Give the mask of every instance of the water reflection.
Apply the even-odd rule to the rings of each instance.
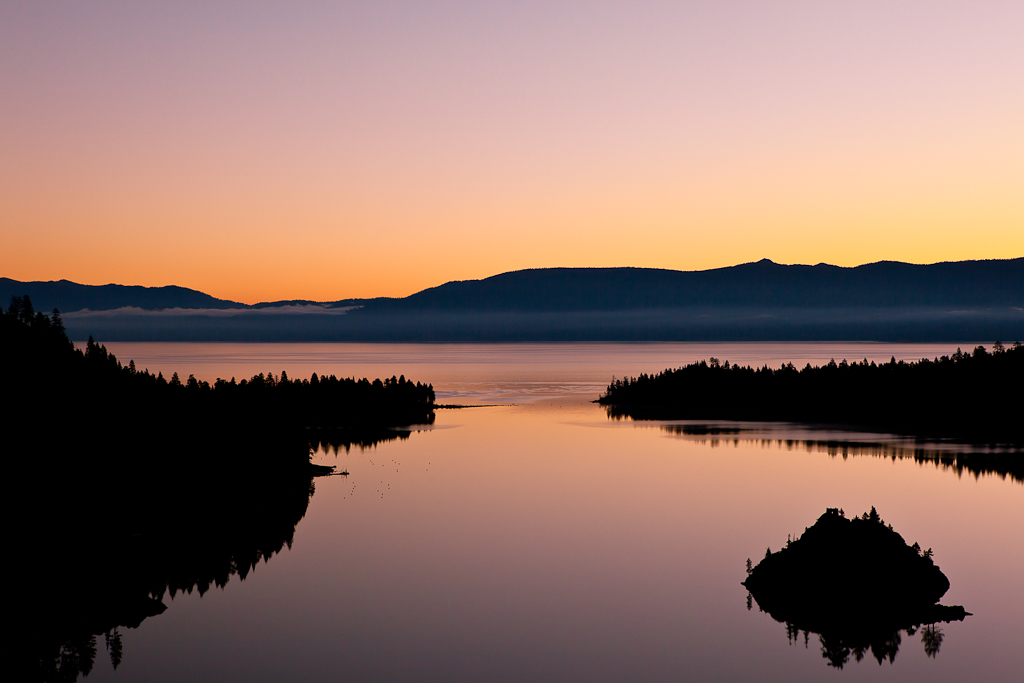
[[[923,614],[915,618],[911,624],[898,626],[882,623],[849,625],[838,620],[832,623],[818,626],[818,631],[800,624],[784,620],[769,612],[770,616],[785,624],[788,639],[792,646],[802,642],[805,648],[809,648],[809,637],[812,632],[818,636],[822,654],[829,666],[841,669],[852,660],[860,663],[869,652],[880,665],[886,661],[893,664],[902,642],[902,634],[912,637],[920,632],[923,649],[927,656],[933,658],[938,654],[944,635],[938,624],[964,620],[964,615],[955,615],[948,617]]]
[[[743,423],[697,423],[658,424],[661,430],[675,436],[695,441],[713,448],[744,443],[756,443],[765,448],[778,448],[788,450],[802,449],[809,453],[821,453],[842,458],[866,456],[896,460],[910,459],[922,465],[930,464],[961,476],[966,472],[977,478],[983,475],[994,475],[1024,484],[1024,452],[1013,448],[987,448],[949,442],[931,442],[878,434],[862,434],[847,432],[830,432],[824,428],[816,430],[787,424]]]
[[[94,488],[97,496],[46,496],[44,513],[25,522],[15,575],[20,592],[30,597],[10,615],[18,626],[12,649],[27,680],[72,681],[91,672],[97,655],[97,636],[103,636],[111,663],[116,669],[123,657],[120,628],[137,628],[143,620],[166,611],[165,599],[183,592],[204,594],[214,586],[223,588],[234,576],[241,580],[292,543],[296,526],[305,514],[314,489],[310,476],[246,476],[197,480],[170,474],[162,480],[134,481],[136,492],[118,491],[94,481],[80,481],[84,489]],[[105,519],[112,499],[124,517],[116,520]],[[135,505],[130,508],[121,507],[130,497]]]
[[[307,470],[209,467],[197,468],[192,460],[141,459],[135,464],[101,460],[90,466],[64,466],[53,472],[41,494],[9,497],[8,504],[25,513],[16,534],[20,550],[15,569],[15,584],[30,598],[15,609],[11,620],[20,625],[12,639],[17,670],[26,672],[25,681],[74,681],[89,674],[95,666],[100,635],[114,670],[124,658],[121,629],[138,628],[145,619],[162,614],[168,607],[165,601],[183,593],[203,595],[212,588],[224,588],[233,577],[243,582],[253,571],[292,544],[296,527],[305,515],[315,489],[313,476],[334,469],[315,466]],[[309,431],[309,449],[347,453],[352,447],[369,448],[388,441],[407,440],[414,428]],[[202,445],[191,456],[210,453]]]
[[[936,604],[949,588],[949,581],[933,561],[931,548],[922,552],[917,543],[910,547],[890,525],[885,525],[874,509],[850,521],[840,509],[829,509],[797,539],[789,539],[785,547],[774,553],[769,550],[757,567],[747,560],[748,610],[752,608],[752,599],[775,620],[784,624],[791,645],[802,639],[807,648],[810,633],[818,634],[822,655],[830,666],[841,669],[852,659],[860,662],[869,651],[879,664],[887,660],[893,664],[902,642],[902,632],[912,637],[920,630],[925,653],[930,657],[938,655],[944,634],[937,624],[963,620],[968,614],[963,607]]]
[[[408,440],[413,431],[420,431],[425,426],[433,425],[435,421],[435,415],[431,412],[421,424],[404,427],[390,427],[351,429],[312,429],[308,430],[311,451],[337,455],[342,452],[349,453],[354,446],[362,450],[372,448],[380,444],[398,440]]]

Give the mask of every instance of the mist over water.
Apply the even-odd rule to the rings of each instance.
[[[149,369],[208,379],[284,370],[296,378],[313,373],[405,377],[434,383],[440,403],[507,404],[437,412],[434,424],[396,431],[396,438],[339,448],[324,441],[314,459],[348,475],[320,478],[290,546],[224,588],[166,598],[167,611],[121,633],[124,655],[116,671],[100,656],[88,680],[787,680],[819,680],[832,674],[817,635],[794,634],[746,600],[744,563],[783,546],[832,506],[856,515],[873,507],[908,541],[930,549],[951,586],[942,603],[964,605],[973,616],[939,626],[941,648],[933,631],[905,632],[892,662],[850,661],[840,675],[851,680],[1016,680],[1022,664],[1018,643],[1024,596],[1019,590],[1019,568],[1024,565],[1024,487],[1017,478],[942,464],[960,446],[808,426],[612,420],[592,401],[613,376],[650,372],[714,355],[741,364],[822,363],[832,358],[909,359],[952,353],[957,345],[774,344],[357,345],[110,344],[111,351]]]

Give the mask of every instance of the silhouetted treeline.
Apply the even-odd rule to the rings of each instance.
[[[852,657],[859,662],[869,650],[880,664],[887,659],[893,663],[901,643],[901,630],[912,636],[922,627],[922,641],[927,655],[935,657],[943,640],[939,622],[962,621],[968,614],[963,607],[937,604],[951,584],[934,562],[932,549],[922,550],[918,544],[909,545],[890,525],[886,525],[872,506],[871,511],[849,520],[841,509],[830,508],[798,538],[788,540],[786,546],[774,553],[769,550],[755,567],[748,558],[745,585],[760,608],[776,620],[785,623],[791,644],[803,630],[805,645],[810,632],[819,634],[822,654],[831,667],[842,668]]]
[[[892,360],[888,363],[833,361],[823,366],[796,368],[791,362],[777,369],[732,365],[714,358],[660,373],[613,381],[598,401],[608,407],[609,416],[639,419],[712,419],[813,422],[848,425],[925,436],[944,436],[993,443],[1024,443],[1024,391],[1024,348],[1018,342],[1008,349],[997,342],[990,353],[983,345],[966,354],[959,349],[951,356],[910,362]]]
[[[231,458],[237,467],[278,466],[285,460],[300,465],[308,461],[307,428],[378,428],[430,421],[435,395],[431,386],[397,377],[373,380],[317,375],[301,380],[270,374],[240,380],[217,380],[213,385],[190,377],[183,381],[176,374],[169,378],[135,367],[134,361],[126,365],[90,338],[84,351],[76,350],[65,334],[57,310],[49,317],[33,311],[30,299],[17,297],[7,313],[0,314],[0,351],[5,395],[15,398],[9,417],[23,427],[6,438],[32,441],[45,433],[52,444],[66,434],[80,444],[100,444],[104,455],[134,453],[137,443],[147,443],[148,455],[173,456],[178,462],[202,451],[208,468],[212,451],[221,459]]]
[[[8,312],[0,311],[0,388],[6,403],[2,453],[6,485],[3,500],[7,530],[9,589],[20,597],[6,616],[17,632],[9,640],[16,681],[74,680],[92,669],[99,636],[103,636],[113,664],[131,655],[123,652],[118,630],[164,611],[163,596],[222,585],[234,574],[242,578],[291,542],[297,524],[305,513],[312,488],[311,446],[321,445],[321,430],[348,430],[359,443],[368,443],[392,426],[431,421],[435,395],[431,387],[398,378],[371,381],[319,376],[300,381],[274,375],[208,383],[153,374],[122,362],[92,340],[80,351],[67,339],[58,311],[49,316],[36,312],[29,297],[15,297]]]

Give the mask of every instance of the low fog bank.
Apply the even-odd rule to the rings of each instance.
[[[338,307],[328,304],[311,304],[260,304],[250,308],[229,308],[221,309],[199,308],[183,308],[145,309],[137,307],[124,307],[115,309],[95,310],[85,309],[61,314],[66,323],[70,321],[88,321],[110,319],[145,319],[161,317],[177,318],[208,317],[220,318],[242,316],[251,316],[260,317],[268,315],[326,315],[331,316],[342,315],[358,306]]]
[[[159,311],[132,309],[96,312],[82,311],[64,317],[71,338],[82,341],[90,335],[100,341],[351,342],[457,342],[646,341],[839,341],[956,342],[966,339],[1002,340],[1006,343],[1024,339],[1024,310],[1019,308],[947,309],[918,307],[809,309],[805,308],[685,308],[633,311],[551,312],[438,312],[374,313],[363,308],[357,315],[346,314],[346,309],[325,309],[315,305],[272,309],[216,310],[174,309]]]

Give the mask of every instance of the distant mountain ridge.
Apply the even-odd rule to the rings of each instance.
[[[127,308],[136,308],[151,311],[174,309],[197,310],[255,310],[296,306],[321,306],[333,308],[362,305],[367,300],[349,299],[326,303],[307,300],[289,300],[259,303],[251,305],[229,300],[219,299],[199,291],[174,285],[153,287],[115,284],[99,285],[84,285],[67,280],[22,282],[8,278],[0,278],[0,305],[5,306],[12,296],[29,295],[35,309],[47,313],[55,307],[64,313],[86,310],[105,311]]]
[[[760,308],[905,307],[909,306],[1024,307],[1024,258],[1008,260],[968,261],[919,265],[885,261],[848,268],[829,265],[780,265],[768,260],[703,271],[682,271],[636,268],[556,268],[513,271],[478,280],[458,281],[427,289],[402,299],[374,301],[364,312],[429,310],[544,311],[602,311],[701,307]]]
[[[85,285],[65,280],[24,282],[0,277],[0,304],[5,306],[12,296],[29,295],[36,310],[47,313],[56,307],[63,313],[87,309],[96,311],[131,307],[152,310],[175,308],[196,309],[214,309],[247,308],[245,304],[216,298],[202,292],[178,286],[147,287],[114,284],[100,285]]]
[[[350,299],[333,302],[294,300],[245,305],[181,287],[86,286],[65,281],[24,283],[0,278],[0,306],[14,296],[29,295],[38,311],[61,310],[69,333],[78,341],[92,336],[106,341],[529,342],[596,341],[960,341],[1024,340],[1024,258],[1008,260],[970,261],[918,265],[883,261],[851,268],[824,265],[779,265],[767,260],[705,271],[679,271],[637,268],[556,268],[513,271],[483,279],[451,282],[399,299]]]

